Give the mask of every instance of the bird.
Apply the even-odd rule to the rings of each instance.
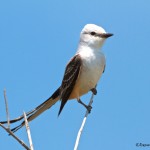
[[[77,50],[75,54],[70,60],[66,66],[64,74],[61,85],[60,85],[57,89],[48,99],[38,106],[32,110],[26,113],[28,122],[31,121],[37,117],[45,111],[53,106],[56,102],[61,101],[60,110],[59,108],[58,116],[59,116],[68,100],[75,99],[81,104],[90,112],[92,106],[88,106],[82,102],[80,97],[90,91],[94,94],[96,95],[97,94],[96,85],[97,85],[99,80],[105,69],[106,63],[105,56],[102,51],[102,47],[106,39],[114,35],[112,33],[108,33],[100,26],[93,24],[86,24],[81,31],[80,36],[80,38]],[[19,129],[25,125],[25,124],[24,120],[20,125],[12,129],[13,133]],[[13,123],[22,119],[23,117],[24,116],[19,116],[21,117],[11,120],[10,119],[10,123]],[[6,123],[6,121],[4,121],[0,123]]]

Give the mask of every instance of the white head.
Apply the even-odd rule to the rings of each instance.
[[[87,45],[92,48],[94,48],[98,49],[102,46],[104,41],[105,41],[105,39],[113,35],[114,34],[109,33],[105,33],[107,32],[101,27],[94,24],[89,24],[85,25],[81,32],[80,37],[80,44]]]

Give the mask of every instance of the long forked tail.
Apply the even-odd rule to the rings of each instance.
[[[29,122],[36,118],[37,117],[52,106],[56,103],[59,99],[60,88],[58,88],[53,94],[53,95],[41,104],[34,109],[26,113],[28,122]],[[10,130],[13,132],[15,132],[25,125],[25,121],[24,120],[21,124],[16,127]],[[9,123],[14,123],[23,119],[24,117],[23,115],[19,117],[9,121],[11,122]],[[4,121],[0,122],[0,123],[4,124],[8,122],[7,121]]]

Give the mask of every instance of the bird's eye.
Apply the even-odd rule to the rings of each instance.
[[[96,35],[96,33],[94,32],[89,33],[92,35]]]

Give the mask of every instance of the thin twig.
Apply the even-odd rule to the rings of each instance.
[[[30,128],[27,120],[26,113],[24,111],[23,115],[24,113],[24,117],[26,129],[27,133],[30,146],[30,149],[33,150],[34,150],[31,136]]]
[[[9,114],[8,103],[6,94],[6,90],[4,88],[4,96],[6,111],[7,121],[8,127],[6,128],[1,122],[0,125],[8,134],[9,132],[9,136],[10,134],[15,140],[16,138],[16,142],[17,141],[27,150],[31,150],[27,145],[14,134],[10,129],[10,119]]]
[[[7,119],[8,129],[10,129],[10,119],[9,114],[8,105],[6,93],[6,89],[4,89],[4,98],[5,102],[6,110]]]
[[[78,148],[79,143],[82,132],[86,121],[87,117],[89,113],[89,111],[87,110],[81,125],[80,129],[79,129],[78,133],[75,144],[74,149],[75,150],[79,149]],[[92,94],[90,101],[88,105],[91,106],[93,102],[94,94]]]
[[[10,134],[13,138],[17,139],[15,140],[17,141],[27,150],[31,150],[27,145],[14,134],[10,129],[5,127],[5,126],[0,123],[0,125],[5,131],[9,133],[9,136]]]

